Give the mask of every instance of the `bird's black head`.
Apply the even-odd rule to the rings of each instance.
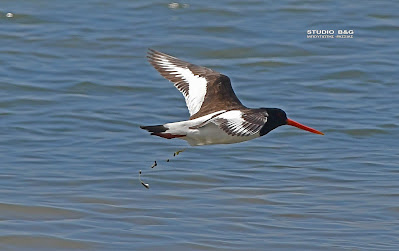
[[[260,136],[262,136],[266,134],[276,128],[282,125],[288,125],[296,127],[300,129],[308,131],[312,133],[324,135],[323,133],[317,130],[299,123],[291,119],[288,119],[286,113],[282,110],[278,108],[262,108],[262,109],[267,111],[268,115],[267,121],[260,131]]]
[[[262,108],[265,109],[267,111],[268,115],[267,121],[260,131],[260,135],[262,136],[268,133],[274,129],[280,126],[288,124],[287,123],[287,116],[285,112],[281,109],[277,108]]]

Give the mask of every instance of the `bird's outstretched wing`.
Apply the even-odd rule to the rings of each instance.
[[[195,127],[191,127],[190,129],[197,129],[205,126],[211,123],[215,124],[222,130],[226,133],[231,136],[250,136],[259,133],[262,128],[265,124],[267,122],[268,114],[265,110],[261,109],[249,109],[245,110],[235,110],[225,111],[220,114],[216,114],[208,120]]]
[[[190,115],[190,119],[196,118],[221,110],[239,109],[244,107],[236,96],[231,86],[230,79],[226,76],[208,68],[189,63],[161,52],[149,49],[148,56],[149,61],[158,72],[165,78],[174,83],[174,85],[184,96]]]

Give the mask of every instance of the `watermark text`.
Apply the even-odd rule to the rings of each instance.
[[[325,39],[344,38],[354,38],[354,30],[345,30],[340,29],[338,30],[327,29],[323,30],[315,29],[313,30],[307,30],[307,38],[318,38]]]

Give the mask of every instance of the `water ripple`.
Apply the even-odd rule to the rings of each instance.
[[[0,90],[0,197],[0,250],[38,249],[71,250],[154,249],[251,250],[276,249],[299,250],[393,250],[399,246],[397,220],[399,213],[397,204],[399,179],[397,146],[398,124],[398,53],[397,14],[389,1],[369,1],[360,5],[304,0],[285,2],[240,1],[194,2],[119,1],[115,3],[95,0],[85,2],[74,0],[59,3],[43,1],[8,1],[0,13],[2,33]],[[150,47],[229,75],[236,93],[244,104],[250,107],[281,107],[289,117],[324,132],[323,137],[285,126],[278,128],[264,137],[239,144],[189,148],[184,141],[163,139],[149,135],[138,126],[184,120],[189,117],[184,100],[171,83],[161,77],[146,60],[146,51]],[[354,29],[354,39],[311,39],[306,37],[307,29]],[[143,180],[151,185],[146,190],[137,178],[140,169]],[[173,157],[173,152],[186,148],[181,155]],[[7,11],[14,13],[14,18],[6,18]],[[159,166],[150,168],[156,159]]]

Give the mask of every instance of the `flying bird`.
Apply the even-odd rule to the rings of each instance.
[[[149,48],[148,57],[150,63],[163,77],[172,82],[177,89],[183,94],[190,116],[189,120],[175,122],[152,126],[140,126],[140,128],[147,130],[153,135],[168,139],[177,138],[185,140],[192,146],[215,144],[228,144],[246,141],[263,136],[279,126],[285,125],[289,125],[317,134],[323,135],[323,133],[314,129],[287,118],[286,114],[282,109],[276,108],[258,108],[254,109],[248,108],[242,104],[233,91],[229,77],[211,69],[184,61],[177,58]]]

